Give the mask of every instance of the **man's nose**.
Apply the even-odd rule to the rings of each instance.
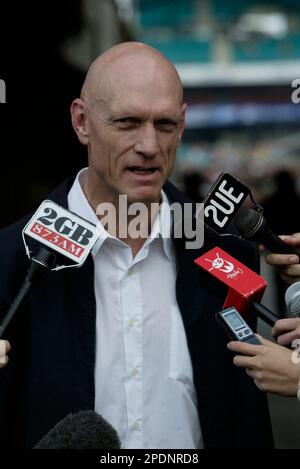
[[[140,130],[138,138],[134,148],[136,152],[142,154],[147,157],[151,157],[156,156],[159,151],[159,145],[157,131],[153,125],[149,124],[150,125],[144,125]]]

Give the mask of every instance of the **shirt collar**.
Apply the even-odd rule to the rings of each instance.
[[[145,242],[145,247],[149,244],[156,238],[161,238],[165,254],[172,262],[173,256],[172,251],[171,236],[172,218],[172,214],[170,209],[170,205],[166,193],[161,189],[162,201],[158,214],[154,221],[150,235]]]
[[[95,255],[102,246],[105,241],[109,238],[115,239],[103,226],[97,217],[93,209],[87,199],[82,188],[84,181],[87,176],[88,168],[83,168],[77,175],[68,195],[68,204],[69,210],[84,218],[97,226],[101,234],[92,249],[92,254]],[[172,261],[173,257],[172,252],[171,236],[172,218],[169,201],[163,189],[161,192],[162,198],[162,202],[157,216],[152,227],[151,233],[144,243],[143,248],[146,248],[155,238],[161,238],[165,255]]]
[[[99,230],[100,235],[93,247],[91,252],[94,256],[101,247],[106,239],[111,236],[104,228],[93,209],[89,203],[86,197],[82,188],[84,181],[87,176],[88,168],[82,168],[77,175],[75,180],[69,192],[68,197],[68,204],[69,210],[75,213],[89,221],[97,226]]]

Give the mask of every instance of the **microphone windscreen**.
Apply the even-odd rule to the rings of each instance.
[[[252,235],[256,233],[257,230],[260,226],[263,220],[262,215],[255,210],[251,209],[241,209],[235,219],[235,223],[238,230],[243,237],[247,238],[251,238]]]
[[[244,238],[261,243],[273,253],[288,254],[297,255],[300,263],[299,253],[294,248],[287,244],[272,231],[262,213],[252,209],[241,209],[235,220],[236,226],[241,236]]]
[[[116,430],[101,416],[94,411],[91,410],[87,411],[81,411],[75,414],[69,414],[54,427],[33,449],[120,449],[120,441]]]
[[[300,282],[295,282],[294,284],[290,285],[285,294],[285,301],[288,309],[290,313],[294,316],[299,316],[300,318]]]

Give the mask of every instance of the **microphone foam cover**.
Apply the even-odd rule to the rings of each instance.
[[[94,411],[90,410],[88,411],[81,411],[75,414],[69,414],[64,419],[57,423],[55,427],[33,448],[35,449],[120,449],[120,441],[116,430],[101,416]]]
[[[235,223],[238,230],[242,236],[247,238],[256,232],[260,225],[262,221],[262,215],[255,210],[251,209],[241,209],[237,215],[235,219]]]
[[[290,285],[285,294],[285,301],[289,311],[293,316],[299,316],[300,318],[300,282],[295,282],[294,284]]]

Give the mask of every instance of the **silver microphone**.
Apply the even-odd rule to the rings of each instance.
[[[289,286],[290,287],[286,290],[285,297],[285,301],[288,309],[291,315],[296,317],[300,317],[300,281],[298,281]]]

